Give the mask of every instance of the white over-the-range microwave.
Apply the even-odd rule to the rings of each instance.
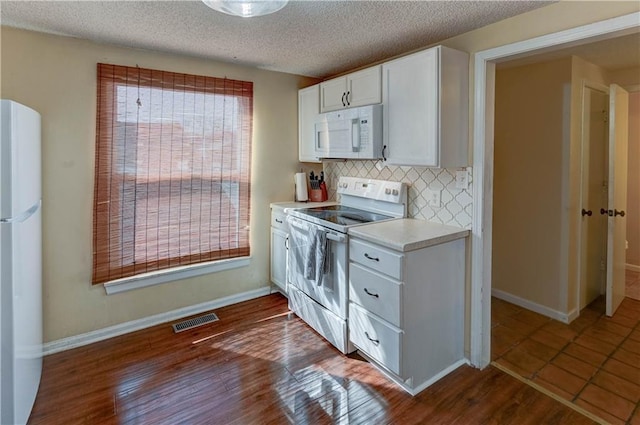
[[[376,104],[330,112],[321,114],[315,125],[315,154],[318,158],[337,159],[379,159],[383,157],[382,110],[382,104]]]

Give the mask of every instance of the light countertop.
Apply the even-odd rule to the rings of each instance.
[[[283,210],[287,208],[293,209],[298,208],[311,208],[324,206],[335,205],[338,203],[334,201],[316,202],[302,202],[290,201],[288,202],[275,202],[270,204],[270,209],[281,209]]]
[[[359,226],[349,228],[348,235],[359,238],[398,251],[405,252],[423,248],[467,237],[471,231],[466,229],[453,226],[449,226],[418,219],[406,218],[375,223]]]

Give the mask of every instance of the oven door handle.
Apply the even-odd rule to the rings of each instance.
[[[341,243],[344,243],[346,240],[346,236],[344,235],[340,235],[332,233],[327,232],[326,234],[326,238],[329,240]]]

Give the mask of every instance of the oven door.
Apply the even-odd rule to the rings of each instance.
[[[347,235],[295,217],[288,216],[287,220],[289,224],[289,248],[288,253],[289,265],[287,278],[289,283],[338,316],[343,319],[347,319],[347,280],[346,276],[348,262],[347,245]],[[305,266],[310,260],[309,256],[316,256],[316,251],[312,245],[312,236],[317,230],[325,233],[327,241],[326,248],[326,266],[321,268],[321,279],[310,279],[305,277]]]

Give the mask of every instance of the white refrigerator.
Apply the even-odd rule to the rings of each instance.
[[[40,115],[30,108],[9,100],[1,100],[0,183],[0,363],[0,424],[25,424],[29,417],[39,386],[42,368],[42,273],[41,198],[41,130]]]

